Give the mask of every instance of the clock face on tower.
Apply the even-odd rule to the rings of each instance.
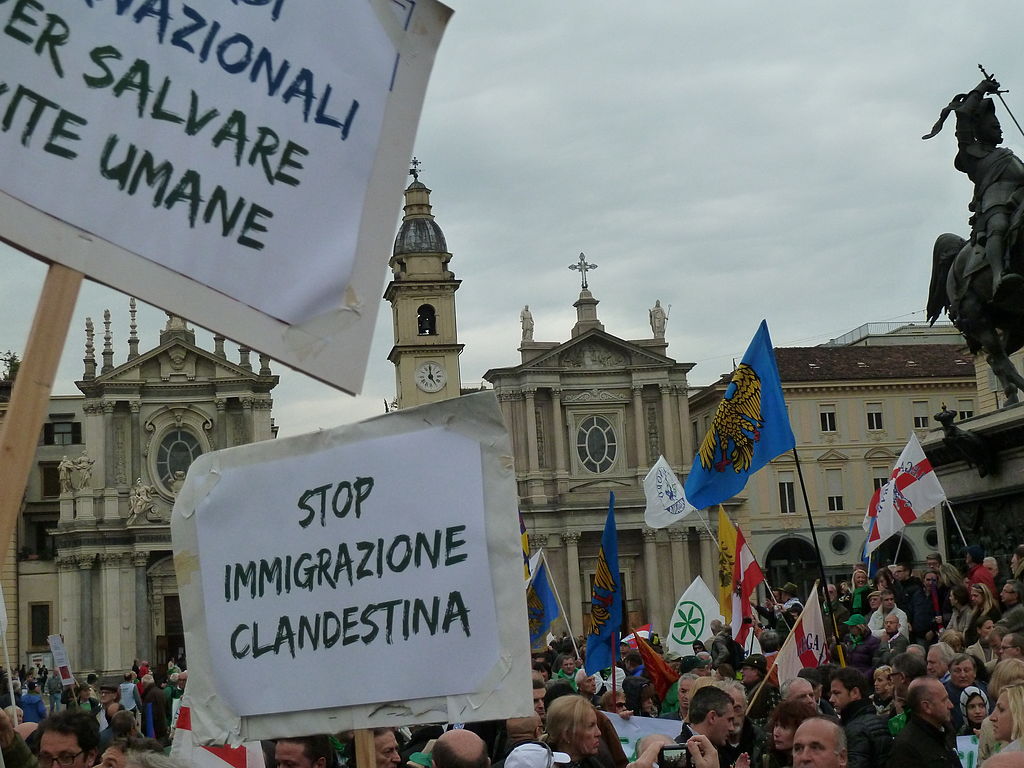
[[[421,364],[417,367],[414,376],[415,382],[418,388],[425,392],[432,393],[437,392],[443,388],[446,382],[446,374],[443,368],[436,362],[429,361]]]

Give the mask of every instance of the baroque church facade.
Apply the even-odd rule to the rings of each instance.
[[[52,668],[46,636],[62,634],[75,670],[118,672],[130,668],[134,659],[146,659],[158,665],[184,653],[184,636],[171,546],[170,511],[190,463],[204,452],[275,437],[271,393],[278,382],[266,357],[240,347],[234,360],[228,358],[224,337],[215,336],[213,351],[197,347],[195,332],[179,317],[169,316],[156,347],[140,352],[133,299],[127,348],[116,355],[110,313],[105,311],[102,348],[97,355],[94,324],[87,320],[83,377],[76,385],[82,394],[52,397],[25,496],[19,529],[14,592],[6,591],[7,602],[18,605],[17,621],[11,623],[9,645],[19,649],[19,663],[43,662]]]

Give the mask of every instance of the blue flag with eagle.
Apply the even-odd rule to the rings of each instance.
[[[795,439],[789,422],[776,361],[766,321],[762,320],[759,328],[736,370],[714,415],[712,423],[695,456],[692,468],[684,487],[686,499],[698,509],[704,509],[720,503],[742,491],[749,477],[774,458],[795,447]]]
[[[611,667],[613,663],[613,649],[617,649],[622,619],[622,594],[618,564],[617,545],[617,534],[614,516],[615,493],[610,493],[609,508],[600,547],[592,592],[591,609],[591,628],[587,636],[585,670],[589,675]]]
[[[536,564],[532,579],[527,588],[526,593],[530,638],[532,650],[545,650],[547,646],[546,637],[554,620],[558,618],[560,614],[557,600],[552,589],[548,577],[546,560],[541,556]]]

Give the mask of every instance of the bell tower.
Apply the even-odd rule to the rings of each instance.
[[[403,408],[442,400],[460,395],[459,355],[464,347],[457,340],[455,293],[461,283],[447,267],[451,257],[442,231],[431,212],[430,191],[419,179],[419,161],[414,158],[410,172],[414,179],[405,191],[404,217],[395,242],[390,263],[392,278],[383,295],[392,306],[394,344],[387,358],[395,365],[397,404]]]

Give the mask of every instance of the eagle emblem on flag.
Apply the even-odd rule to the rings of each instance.
[[[607,563],[603,546],[599,553],[595,577],[595,582],[592,597],[591,620],[591,634],[596,635],[600,634],[610,618],[610,608],[616,592],[617,587]]]
[[[731,465],[735,473],[744,473],[750,470],[756,442],[760,439],[760,431],[765,422],[761,412],[761,380],[756,371],[749,364],[741,363],[733,373],[729,387],[724,398],[716,410],[711,427],[702,442],[698,453],[700,462],[705,469],[721,472]]]

